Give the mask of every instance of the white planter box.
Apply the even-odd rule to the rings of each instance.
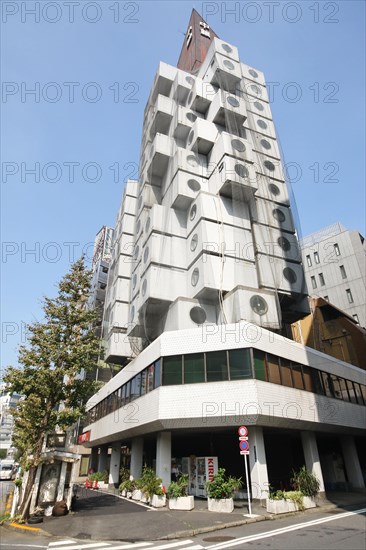
[[[166,504],[166,496],[164,495],[156,495],[154,494],[151,499],[151,505],[156,508],[164,507]]]
[[[194,496],[189,496],[174,498],[169,498],[169,509],[172,510],[184,510],[188,511],[193,509],[194,507]]]
[[[98,481],[98,488],[103,489],[108,489],[108,483],[102,482],[103,481]]]
[[[143,495],[142,491],[138,490],[136,490],[132,492],[132,500],[134,500],[138,501],[142,499]]]
[[[233,512],[234,508],[234,502],[232,498],[224,499],[218,499],[208,498],[208,510],[213,512],[224,513],[229,513]]]
[[[267,512],[275,514],[279,514],[284,513],[299,511],[297,504],[290,500],[271,500],[267,499],[266,504],[266,508]],[[308,497],[304,496],[303,501],[304,509],[312,508],[316,507],[316,502],[312,497]]]

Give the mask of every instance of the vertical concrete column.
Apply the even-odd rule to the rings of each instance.
[[[341,436],[341,444],[344,461],[348,479],[354,489],[364,489],[365,485],[360,464],[358,455],[357,450],[353,436]]]
[[[254,426],[249,427],[249,459],[251,483],[251,495],[252,499],[265,500],[268,496],[269,487],[267,466],[265,449],[263,431],[262,427]],[[244,481],[245,477],[245,473],[242,478]]]
[[[131,456],[130,469],[130,473],[133,477],[133,479],[137,479],[141,476],[143,460],[143,437],[139,437],[132,440],[131,447]]]
[[[312,473],[316,476],[320,483],[319,492],[324,492],[325,490],[324,481],[321,466],[317,445],[316,436],[314,432],[306,431],[301,432],[301,437],[305,461],[306,469]]]
[[[156,458],[156,476],[163,479],[163,484],[167,490],[167,488],[171,480],[171,432],[161,432],[157,435]]]
[[[102,446],[104,447],[100,447],[100,450],[98,464],[98,471],[101,472],[107,470],[108,458],[108,446]]]
[[[67,467],[67,463],[62,461],[60,475],[57,491],[57,495],[56,500],[58,501],[63,500],[64,493],[64,489],[66,477]]]
[[[110,461],[109,480],[109,484],[113,484],[117,488],[118,486],[121,455],[121,442],[117,442],[112,444],[112,452]]]
[[[98,469],[98,458],[99,460],[98,453],[98,447],[92,447],[90,456],[89,465],[89,469],[93,469],[95,473]]]

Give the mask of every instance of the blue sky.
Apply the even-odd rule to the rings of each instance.
[[[70,262],[85,252],[89,257],[95,234],[103,224],[113,226],[126,177],[135,177],[139,157],[143,112],[159,60],[176,65],[192,7],[197,9],[220,37],[237,46],[242,61],[263,70],[273,92],[272,109],[290,175],[299,218],[299,234],[304,236],[336,221],[365,233],[365,106],[365,5],[364,1],[308,2],[129,2],[106,0],[91,2],[80,0],[76,2],[2,2],[2,122],[1,126],[2,192],[2,365],[16,364],[18,347],[25,337],[24,324],[41,318],[41,297],[55,294],[55,283],[68,271]]]

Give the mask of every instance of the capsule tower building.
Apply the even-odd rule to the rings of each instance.
[[[112,447],[110,482],[118,483],[118,471],[112,464],[119,464],[121,446],[130,453],[132,474],[138,478],[143,462],[153,464],[166,485],[170,479],[170,460],[184,457],[214,455],[235,474],[242,466],[236,449],[228,452],[228,442],[240,423],[251,425],[250,444],[256,448],[251,457],[251,477],[262,489],[268,481],[264,430],[269,425],[294,432],[287,437],[300,437],[300,430],[310,429],[311,435],[302,438],[306,463],[321,476],[314,429],[320,429],[319,418],[313,413],[319,370],[338,371],[340,362],[284,338],[284,327],[308,314],[307,290],[279,147],[263,72],[240,61],[237,47],[219,38],[197,12],[193,9],[177,66],[159,64],[144,113],[139,175],[138,181],[127,181],[114,232],[114,250],[109,272],[103,327],[107,360],[125,367],[90,400],[87,443],[92,448],[93,468],[104,469],[108,447]],[[269,414],[262,405],[271,400],[271,390],[279,409]],[[301,412],[287,413],[286,404],[300,400]],[[249,402],[259,405],[254,412],[243,408]],[[354,370],[350,375],[361,381],[360,374]],[[218,437],[211,441],[216,430]]]

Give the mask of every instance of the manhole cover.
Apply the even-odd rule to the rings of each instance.
[[[214,536],[212,537],[204,538],[203,541],[208,542],[224,542],[236,539],[236,537],[230,536]]]

